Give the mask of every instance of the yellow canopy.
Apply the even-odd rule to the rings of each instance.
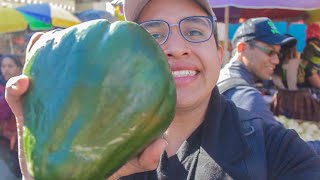
[[[58,7],[54,6],[50,6],[51,10],[51,23],[53,26],[65,28],[81,23],[81,22],[76,16],[71,13],[70,12]]]
[[[26,29],[28,25],[28,23],[22,14],[17,11],[14,9],[10,8],[6,8],[0,7],[0,33],[14,32],[18,31],[22,31]]]
[[[308,11],[308,17],[306,21],[306,24],[310,24],[314,22],[319,22],[320,20],[320,9],[316,9],[318,10],[314,10]]]

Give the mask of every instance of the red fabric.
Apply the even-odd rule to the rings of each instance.
[[[7,121],[3,122],[3,129],[1,135],[2,135],[9,139],[10,140],[12,136],[17,136],[17,130],[16,121],[14,115],[12,114],[10,118]]]
[[[4,92],[4,87],[0,85],[0,135],[5,137],[10,140],[10,148],[11,150],[14,149],[15,144],[17,137],[17,130],[15,118],[10,108],[5,99]]]
[[[6,101],[4,96],[0,96],[0,121],[6,120],[10,119],[11,115],[13,114],[9,106]]]
[[[1,85],[0,86],[0,97],[3,93],[4,94],[5,89],[6,88]]]
[[[288,19],[299,19],[297,18],[302,17],[306,14],[305,13],[304,11],[295,10],[281,9],[282,10],[276,9],[241,9],[240,11],[241,17],[247,19],[255,17],[267,17],[273,20],[283,20],[285,16],[287,20]]]
[[[317,23],[314,23],[310,24],[307,28],[306,33],[306,37],[307,39],[314,38],[320,39],[320,24]]]

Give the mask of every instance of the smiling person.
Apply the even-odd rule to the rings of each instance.
[[[216,18],[209,5],[207,0],[129,0],[124,3],[126,20],[137,22],[154,37],[161,47],[166,56],[176,83],[177,95],[176,113],[172,123],[164,133],[162,138],[155,141],[137,157],[129,161],[113,175],[107,179],[171,179],[175,180],[184,179],[199,179],[204,180],[219,179],[318,179],[320,175],[320,160],[312,149],[299,137],[295,131],[285,129],[281,126],[264,123],[261,118],[244,110],[239,109],[232,103],[224,99],[215,86],[218,79],[222,58],[222,51],[217,42]],[[7,99],[15,114],[20,132],[22,131],[23,116],[20,101],[21,95],[27,90],[29,80],[22,76],[12,79],[6,89]],[[25,168],[22,149],[20,149],[21,164],[24,176],[31,178]],[[255,129],[263,129],[256,132]],[[20,138],[19,143],[23,143]]]
[[[274,72],[275,68],[279,63],[278,55],[280,51],[281,45],[294,39],[290,37],[280,34],[270,19],[262,17],[260,18],[253,18],[249,19],[240,25],[234,35],[232,42],[235,54],[230,61],[221,71],[218,82],[219,90],[227,99],[231,99],[238,107],[257,113],[266,120],[270,120],[271,123],[278,123],[275,120],[267,102],[263,98],[259,90],[254,87],[257,80],[270,80]]]
[[[270,80],[276,67],[279,63],[279,58],[278,56],[280,52],[281,46],[296,40],[293,37],[280,34],[270,19],[263,17],[253,18],[249,19],[239,26],[233,37],[232,42],[235,53],[229,63],[221,70],[219,79],[217,84],[220,92],[224,95],[224,97],[233,101],[236,105],[238,107],[257,114],[270,124],[280,124],[274,117],[269,105],[263,98],[260,92],[255,86],[255,82],[259,80]],[[320,156],[320,141],[307,142]]]

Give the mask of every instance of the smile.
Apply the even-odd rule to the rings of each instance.
[[[198,73],[197,72],[193,70],[180,70],[178,71],[172,71],[173,78],[174,77],[181,77],[194,76]]]

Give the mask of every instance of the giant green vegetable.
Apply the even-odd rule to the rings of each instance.
[[[175,85],[166,59],[161,49],[149,34],[137,24],[128,22],[118,22],[111,24],[104,20],[95,20],[65,29],[46,33],[36,42],[27,56],[27,63],[22,72],[30,78],[30,85],[27,93],[23,98],[23,110],[25,118],[23,140],[24,138],[24,148],[28,170],[35,179],[54,179],[58,180],[67,179],[103,179],[111,174],[120,167],[129,159],[136,155],[153,140],[163,133],[173,119],[176,100]]]

